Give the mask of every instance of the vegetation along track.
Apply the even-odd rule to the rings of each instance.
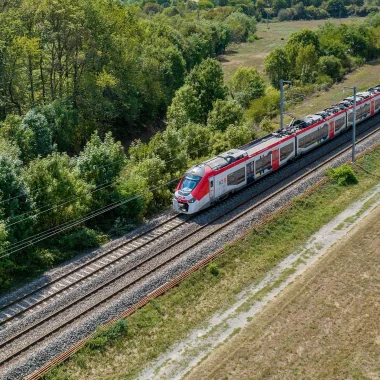
[[[243,205],[250,200],[245,200],[235,205],[234,209],[229,212],[214,218],[203,225],[199,225],[196,229],[183,235],[172,244],[156,252],[120,274],[95,288],[90,292],[48,315],[42,319],[11,336],[0,344],[0,348],[3,352],[7,352],[7,356],[2,358],[0,362],[0,366],[10,361],[17,356],[33,347],[47,337],[54,334],[71,323],[85,316],[91,311],[109,301],[110,297],[103,298],[98,300],[93,304],[66,320],[63,320],[54,326],[49,325],[49,321],[65,311],[81,303],[87,298],[113,283],[119,279],[140,269],[144,270],[146,265],[148,267],[146,271],[133,280],[119,288],[118,287],[112,295],[112,299],[118,295],[174,260],[232,223],[257,208],[303,179],[310,174],[310,171],[292,181],[254,205],[249,207],[240,213],[219,224],[204,236],[159,264],[151,267],[148,264],[155,258],[159,256],[165,251],[176,246],[180,246],[183,242],[196,235],[202,230],[232,213],[238,207]],[[34,336],[30,341],[22,339],[26,334],[40,326],[46,324],[50,326],[41,336]],[[327,163],[332,161],[352,148],[348,147],[338,153],[330,157],[311,170],[315,171]],[[379,131],[377,129],[358,141],[364,141]],[[9,346],[16,341],[20,341],[17,345],[16,349],[10,349]],[[367,129],[373,127],[379,121],[373,120]],[[309,165],[308,164],[298,169],[295,174]],[[346,144],[345,140],[339,147],[335,147],[334,150]],[[186,222],[180,219],[179,225]],[[364,129],[360,134],[366,133]],[[324,158],[319,156],[319,160]]]

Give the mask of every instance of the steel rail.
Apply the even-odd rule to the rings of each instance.
[[[0,326],[8,323],[15,318],[19,317],[37,306],[55,297],[59,294],[90,278],[97,273],[106,269],[129,256],[133,253],[171,232],[191,219],[192,218],[188,218],[177,225],[166,231],[151,238],[140,245],[96,269],[91,269],[90,273],[84,275],[76,280],[71,282],[66,286],[59,289],[55,292],[44,297],[33,303],[26,308],[19,304],[41,291],[71,276],[76,274],[81,270],[105,259],[113,253],[124,248],[127,249],[129,244],[143,238],[157,230],[166,226],[174,220],[178,220],[178,215],[174,215],[167,220],[130,239],[115,246],[99,255],[75,267],[69,271],[64,273],[56,278],[37,288],[29,292],[23,294],[15,300],[5,304],[0,307],[0,313],[6,314],[6,310],[15,306],[23,309],[0,321]]]
[[[0,365],[4,364],[53,334],[85,315],[89,312],[114,298],[129,288],[184,254],[186,252],[198,245],[224,228],[278,195],[314,172],[345,153],[352,148],[348,147],[329,158],[312,169],[279,189],[262,200],[221,224],[210,232],[200,240],[192,244],[188,247],[151,269],[149,271],[113,293],[111,297],[108,296],[66,321],[59,324],[43,336],[36,339],[26,345],[15,353],[11,354],[1,361]],[[111,279],[106,283],[98,287],[89,293],[51,314],[42,320],[15,335],[4,342],[0,346],[2,348],[14,341],[28,332],[41,325],[73,306],[79,303],[84,299],[104,288],[124,276],[141,267],[145,264],[151,261],[168,249],[180,244],[190,236],[195,234],[204,229],[211,224],[220,219],[225,218],[228,213],[232,213],[236,208],[241,206],[250,201],[252,199],[244,200],[234,207],[234,209],[225,214],[218,216],[211,221],[204,225],[200,226],[164,249],[157,252],[123,273]],[[359,143],[369,138],[379,131],[377,129],[358,141]],[[295,174],[311,164],[308,163],[294,173]],[[346,141],[333,149],[339,149],[339,147],[346,144]],[[327,152],[322,157],[330,154],[332,152]],[[315,161],[322,159],[319,156]],[[371,128],[375,123],[366,129]]]

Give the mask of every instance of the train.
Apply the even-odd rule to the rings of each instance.
[[[352,127],[353,119],[354,97],[349,97],[323,110],[293,121],[285,127],[263,137],[248,143],[238,148],[229,150],[188,169],[176,187],[173,200],[173,208],[177,213],[193,214],[209,207],[225,198],[230,194],[258,180],[324,143]],[[356,122],[360,123],[380,112],[380,84],[356,95]]]

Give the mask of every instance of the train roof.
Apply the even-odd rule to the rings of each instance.
[[[230,149],[229,151],[222,153],[217,156],[210,159],[204,162],[203,164],[208,166],[209,167],[213,170],[218,170],[246,156],[247,156],[247,152],[243,150],[239,149]]]
[[[380,85],[378,85],[373,87],[367,90],[370,92],[373,93],[379,93],[380,91]]]
[[[286,137],[288,137],[288,134],[273,133],[259,139],[245,145],[239,148],[240,149],[245,150],[249,156],[251,156],[263,150],[264,150],[270,146],[282,141]]]

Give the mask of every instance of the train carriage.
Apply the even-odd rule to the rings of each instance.
[[[236,149],[232,149],[193,167],[187,171],[176,188],[173,200],[173,206],[176,211],[191,214],[206,208],[230,194],[276,170],[290,161],[331,139],[353,125],[353,97],[349,97],[340,102],[329,107],[324,110],[295,121],[283,129],[247,144]],[[380,111],[380,85],[357,94],[357,102],[356,119],[358,123],[362,122]]]

